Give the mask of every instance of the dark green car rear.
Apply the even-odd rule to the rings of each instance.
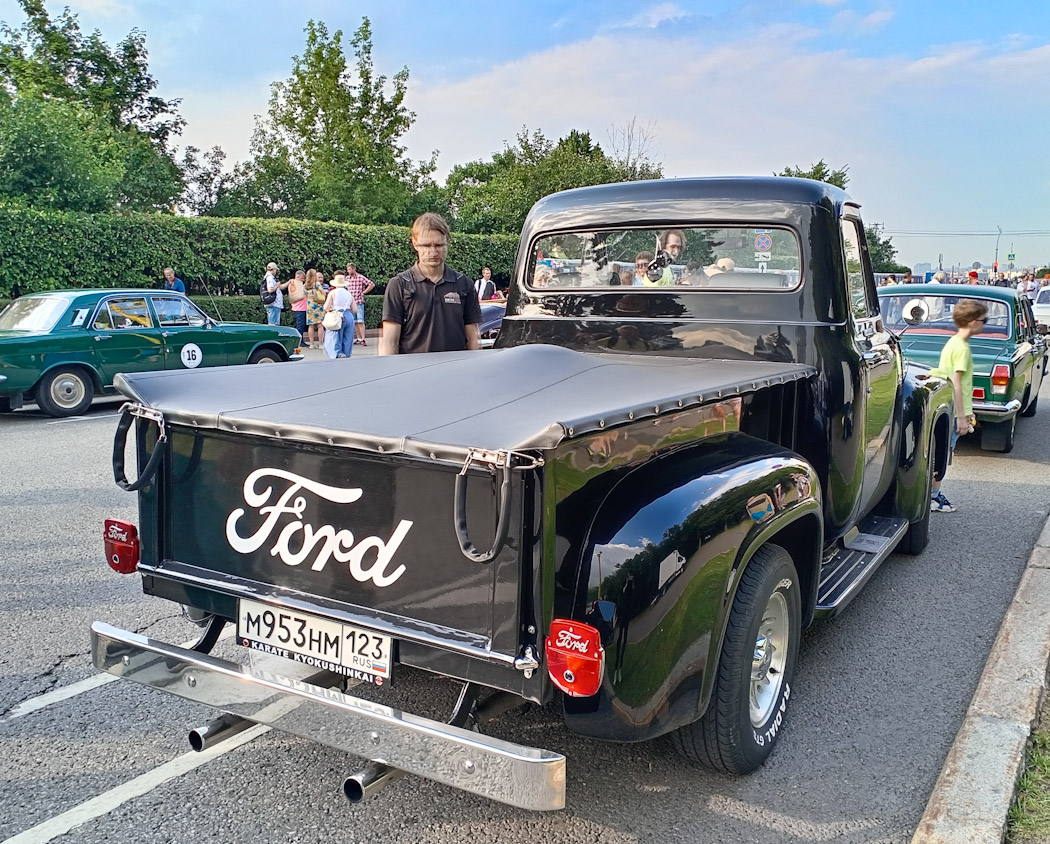
[[[1013,448],[1017,415],[1029,417],[1036,413],[1039,390],[1047,367],[1048,352],[1045,337],[1038,330],[1029,300],[1011,288],[965,285],[915,284],[884,287],[878,290],[883,319],[887,327],[901,336],[902,350],[911,362],[936,368],[945,343],[957,330],[951,315],[955,304],[964,299],[974,299],[988,306],[988,316],[983,332],[970,340],[974,364],[973,387],[973,409],[981,428],[981,446],[988,450],[1008,452]],[[913,299],[922,299],[928,311],[928,319],[921,325],[909,327],[902,318],[906,308]]]
[[[84,412],[95,396],[112,392],[116,374],[295,360],[301,359],[299,334],[294,328],[250,323],[225,323],[212,320],[184,295],[168,291],[140,290],[81,290],[30,294],[15,300],[0,313],[0,411],[17,409],[27,400],[35,401],[50,416],[69,416]]]

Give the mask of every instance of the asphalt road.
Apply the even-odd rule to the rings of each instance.
[[[101,530],[107,515],[136,519],[134,497],[113,485],[109,461],[117,404],[97,402],[87,416],[63,421],[48,420],[32,408],[0,417],[1,626],[5,633],[0,659],[0,842],[359,842],[459,842],[471,838],[509,842],[908,842],[978,681],[985,659],[1047,511],[1050,407],[1048,397],[1040,414],[1019,422],[1015,453],[997,456],[962,441],[944,489],[960,510],[952,515],[933,514],[930,548],[918,558],[892,556],[842,616],[807,633],[784,739],[766,767],[746,779],[725,778],[681,762],[665,742],[620,747],[572,737],[551,710],[536,709],[500,720],[490,732],[565,753],[568,759],[568,809],[554,814],[527,813],[409,776],[356,808],[342,798],[341,780],[361,766],[353,757],[275,732],[241,734],[244,743],[211,757],[187,756],[186,731],[212,718],[215,712],[128,683],[99,683],[88,654],[89,624],[99,619],[177,643],[197,633],[172,604],[142,596],[138,577],[113,574],[102,557]]]

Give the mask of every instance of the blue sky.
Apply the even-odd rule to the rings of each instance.
[[[904,264],[942,259],[946,267],[993,261],[998,226],[1000,265],[1012,245],[1019,265],[1050,265],[1050,5],[1042,0],[975,2],[971,0],[794,0],[627,3],[620,0],[506,3],[292,0],[69,0],[85,31],[96,28],[114,45],[134,26],[144,30],[160,95],[182,99],[181,112],[188,122],[182,141],[204,148],[221,145],[231,161],[246,158],[255,114],[266,113],[270,82],[287,78],[311,17],[349,37],[366,14],[372,23],[376,68],[388,77],[407,64],[410,72],[409,104],[418,118],[406,139],[411,157],[422,159],[439,149],[439,176],[457,163],[492,156],[525,125],[554,139],[577,127],[608,147],[611,133],[633,118],[653,133],[652,153],[669,176],[769,174],[791,164],[807,167],[819,159],[850,168],[850,192],[863,206],[866,221],[884,223]],[[17,27],[23,18],[15,0],[0,0],[0,19]],[[63,4],[47,3],[54,14]]]

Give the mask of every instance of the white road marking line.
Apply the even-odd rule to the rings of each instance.
[[[116,675],[101,673],[77,682],[53,690],[15,705],[7,714],[0,719],[1,724],[25,716],[54,704],[71,698],[119,679]],[[230,627],[219,637],[219,641],[232,638],[234,631]],[[194,644],[196,640],[191,640],[180,644],[181,648],[188,648]]]
[[[271,730],[269,726],[257,725],[201,752],[189,751],[127,782],[121,784],[65,812],[7,839],[2,844],[45,844],[83,824],[107,814],[130,800],[145,795],[169,781],[190,772],[214,759],[247,743]]]
[[[110,414],[87,416],[76,416],[47,422],[46,424],[52,425],[57,424],[64,424],[69,422],[90,421],[102,419],[114,418],[120,415],[119,413]]]
[[[89,677],[83,680],[51,691],[22,702],[13,707],[0,721],[5,722],[22,717],[49,706],[114,681],[121,678],[114,675],[104,673]]]

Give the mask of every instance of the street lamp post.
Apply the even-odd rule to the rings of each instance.
[[[1002,231],[1001,227],[997,226],[998,231],[995,250],[995,255],[994,268],[997,273],[998,270],[998,255],[999,241],[1001,237]]]

